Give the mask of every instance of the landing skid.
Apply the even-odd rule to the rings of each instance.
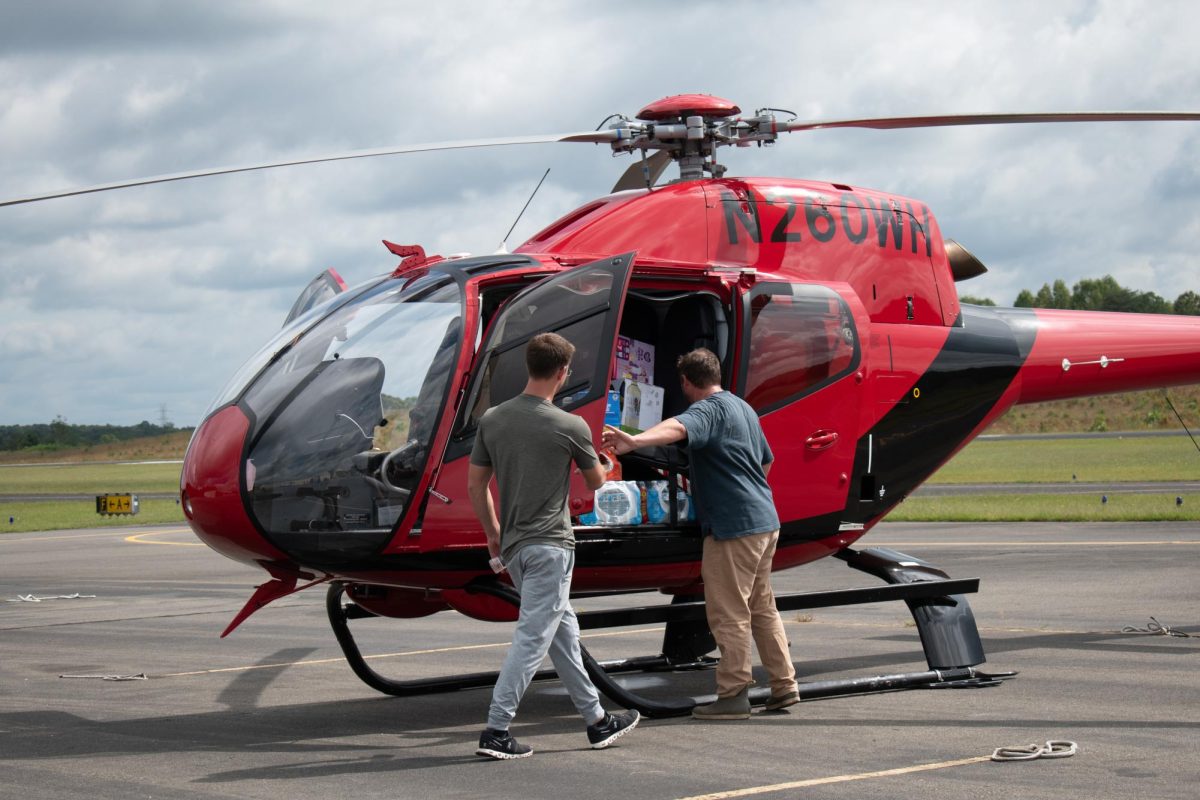
[[[927,671],[799,683],[799,693],[802,700],[898,691],[916,688],[975,688],[997,685],[1017,673],[984,673],[975,668],[985,660],[974,617],[963,594],[977,592],[979,579],[952,579],[929,563],[883,547],[860,551],[844,550],[835,555],[850,566],[888,581],[887,586],[775,596],[778,609],[784,611],[903,600],[914,616],[929,667]],[[615,680],[613,676],[626,673],[669,672],[711,668],[717,660],[705,655],[716,648],[705,620],[705,610],[702,598],[677,596],[671,604],[578,613],[581,630],[666,623],[662,655],[599,662],[583,647],[583,662],[596,687],[614,702],[653,717],[686,716],[704,697],[655,699],[639,695]],[[327,593],[327,610],[334,633],[353,672],[370,687],[389,695],[408,696],[493,686],[498,672],[473,673],[439,678],[396,680],[383,676],[369,665],[359,649],[348,626],[351,620],[376,616],[356,604],[342,604],[345,584],[333,583]],[[472,590],[496,596],[519,606],[519,597],[512,587],[497,582],[476,585]],[[768,689],[751,690],[751,704],[762,705],[768,700]],[[537,672],[535,681],[557,678],[552,669]]]

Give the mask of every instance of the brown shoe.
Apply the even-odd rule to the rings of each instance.
[[[796,704],[800,702],[798,691],[793,691],[779,695],[772,695],[768,700],[764,707],[764,711],[777,711]]]
[[[748,688],[743,688],[738,694],[723,698],[719,697],[715,702],[705,705],[695,707],[692,712],[693,718],[704,720],[738,720],[747,719],[751,716],[748,692]]]

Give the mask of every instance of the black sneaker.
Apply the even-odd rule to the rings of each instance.
[[[488,728],[481,735],[476,754],[498,760],[507,760],[527,757],[532,755],[534,750],[529,746],[519,744],[508,731],[500,731]]]
[[[633,710],[624,713],[615,715],[607,712],[601,721],[587,727],[587,735],[592,749],[602,749],[607,747],[619,738],[635,728],[640,720],[639,711]]]

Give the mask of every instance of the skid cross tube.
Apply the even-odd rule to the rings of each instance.
[[[778,611],[786,611],[903,600],[944,598],[946,602],[951,602],[950,595],[978,592],[979,578],[935,580],[925,582],[818,592],[795,593],[775,596]],[[585,612],[577,613],[581,630],[650,624],[679,620],[705,620],[705,604],[702,600],[687,603]]]

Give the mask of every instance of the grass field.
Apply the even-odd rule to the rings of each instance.
[[[952,497],[909,497],[886,517],[890,521],[1000,522],[1005,521],[1193,521],[1200,520],[1200,494],[1108,494],[1106,503],[1101,501],[1102,493],[1084,495],[1022,494],[956,496]],[[1182,497],[1183,505],[1176,506],[1176,497]]]
[[[46,501],[10,501],[4,496],[69,495],[93,495],[109,493],[156,494],[173,494],[178,492],[181,467],[179,463],[159,464],[111,464],[88,463],[74,465],[0,466],[0,531],[11,532],[118,526],[134,524],[182,523],[186,521],[175,499],[158,499],[141,497],[139,515],[102,517],[96,513],[94,499]]]
[[[7,451],[0,451],[0,464],[27,463],[65,463],[156,460],[182,460],[192,433],[189,428],[165,435],[133,439],[118,442],[77,447],[41,448]]]
[[[96,513],[95,501],[91,500],[82,500],[46,502],[8,502],[0,497],[0,532],[15,532],[127,526],[135,524],[163,524],[186,523],[185,518],[180,507],[174,499],[141,499],[139,513],[135,516],[101,516]]]
[[[929,483],[1022,483],[1132,481],[1188,481],[1200,479],[1200,453],[1187,435],[1167,437],[1133,438],[1015,440],[975,440],[957,455],[930,479]]]
[[[1191,481],[1200,479],[1200,454],[1187,436],[1154,438],[1058,439],[1032,440],[978,440],[969,445],[930,480],[933,484],[1161,481]],[[90,463],[74,465],[0,466],[0,531],[24,531],[126,524],[184,522],[183,515],[173,500],[142,499],[142,512],[136,517],[101,517],[95,513],[94,501],[6,502],[3,495],[55,495],[119,493],[175,493],[179,486],[180,464],[109,464]],[[1093,495],[979,495],[967,497],[912,497],[889,515],[888,519],[917,521],[1086,520],[1200,520],[1200,496],[1184,495],[1183,507],[1175,507],[1175,493],[1167,485],[1162,495],[1110,494],[1108,504],[1100,503],[1100,491]]]
[[[134,493],[173,493],[178,491],[182,464],[104,464],[90,463],[76,465],[0,466],[0,495],[73,494]]]

